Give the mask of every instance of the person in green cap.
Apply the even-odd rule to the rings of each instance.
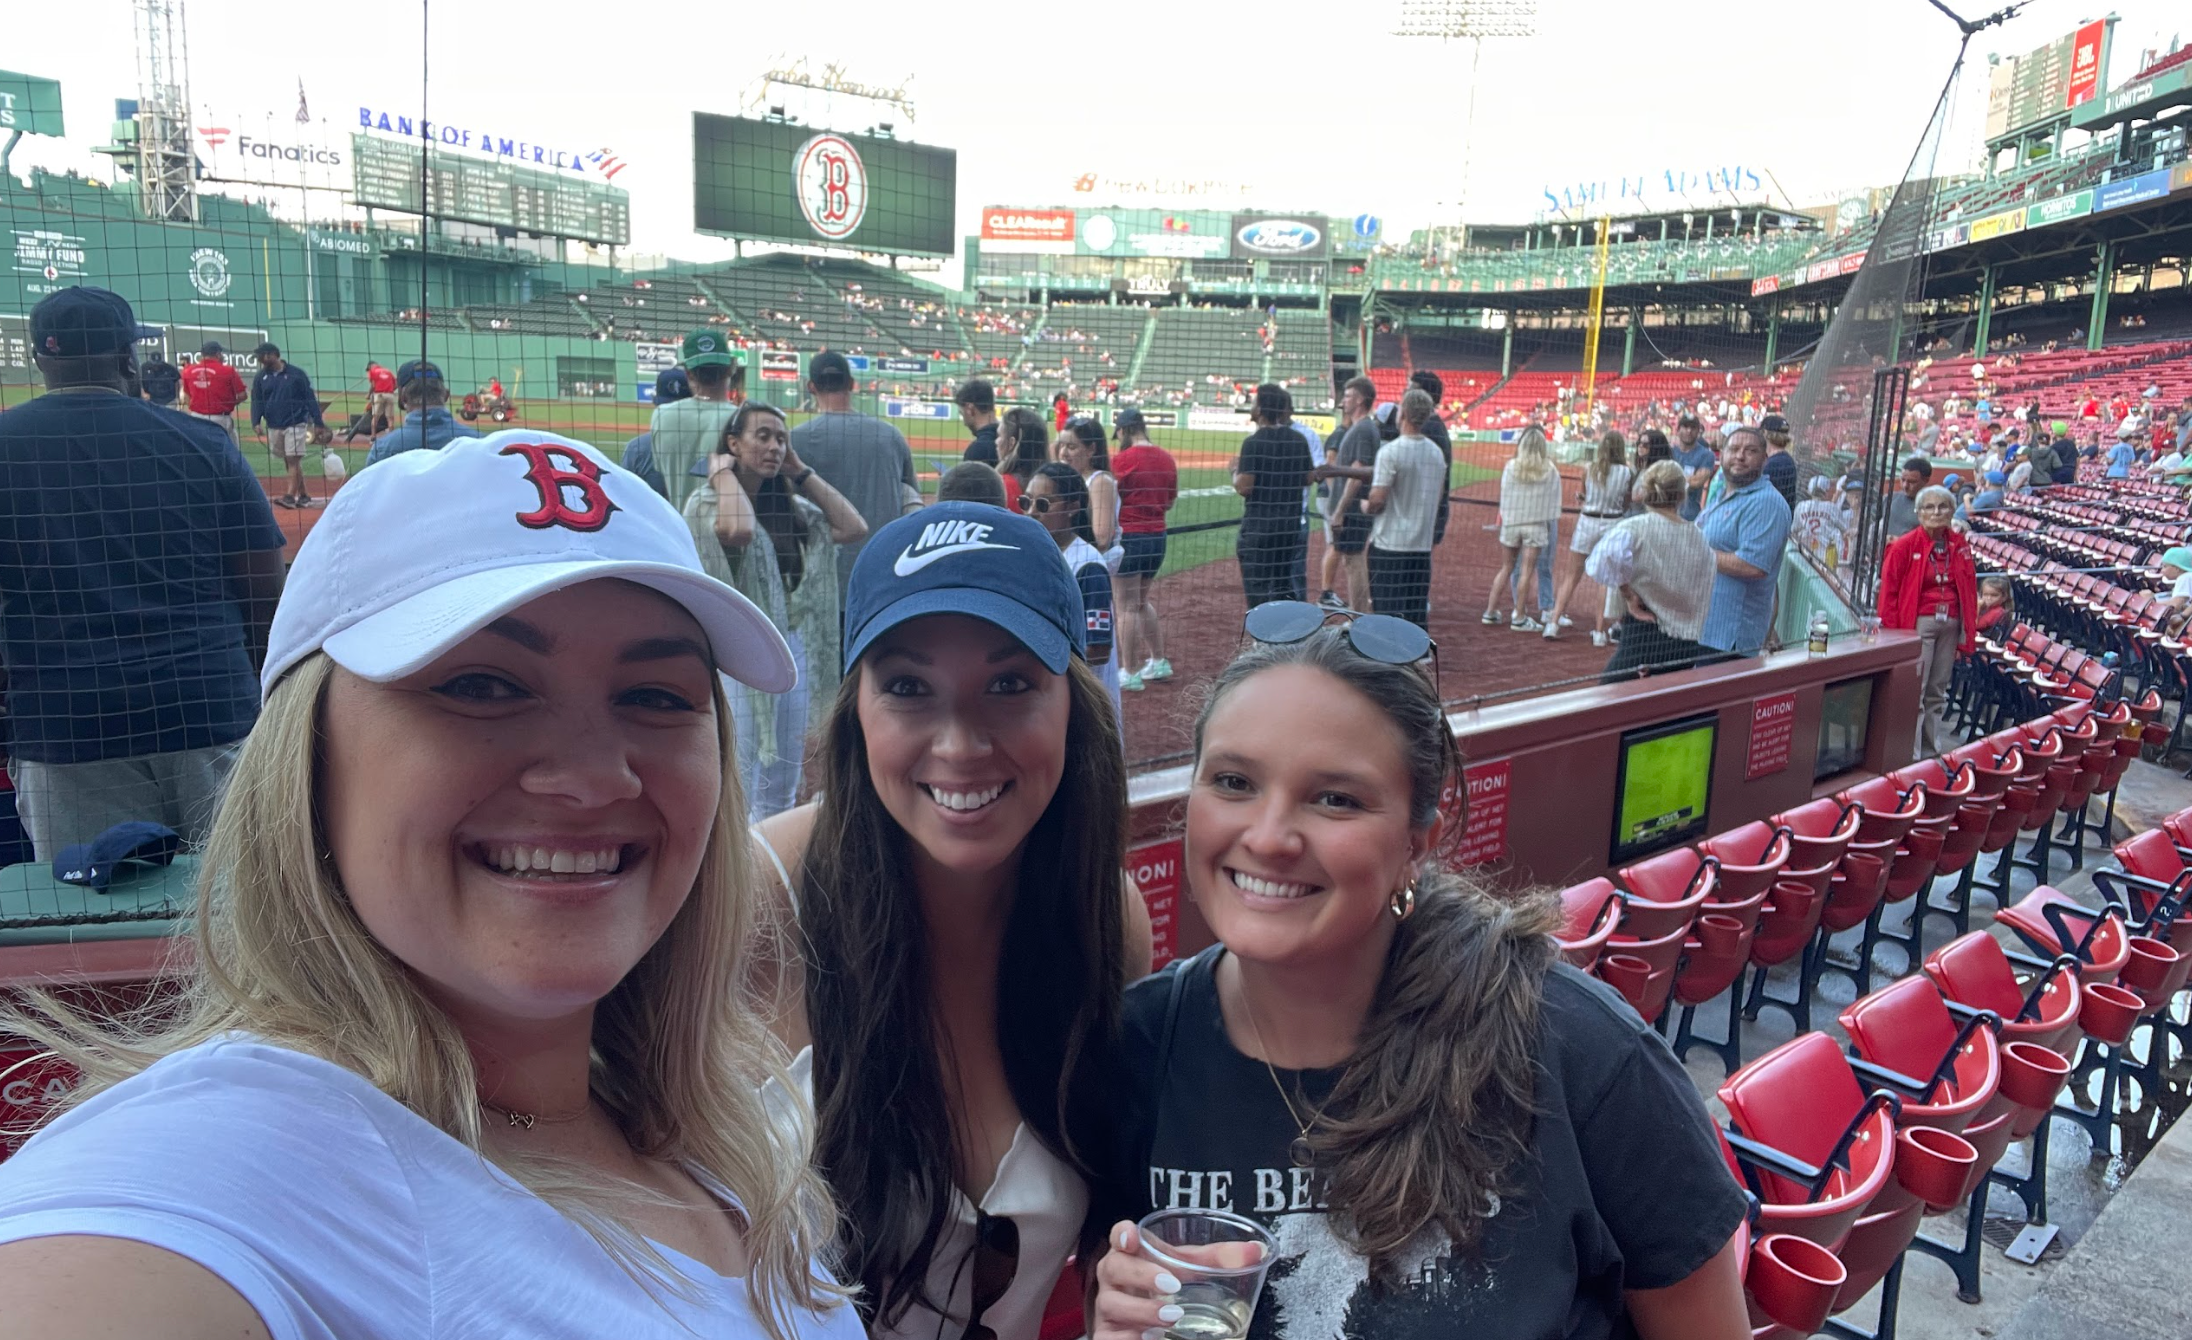
[[[743,368],[722,329],[702,328],[690,332],[682,341],[682,364],[691,388],[691,398],[656,406],[649,422],[655,462],[669,488],[669,500],[680,508],[696,484],[689,469],[719,448],[725,427],[734,415],[743,385]]]
[[[2166,549],[2157,562],[2158,573],[2167,584],[2167,602],[2172,609],[2165,619],[2164,631],[2173,634],[2181,631],[2192,614],[2192,550],[2181,545]]]

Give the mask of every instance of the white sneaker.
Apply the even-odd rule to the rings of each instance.
[[[1558,624],[1548,624],[1543,627],[1541,636],[1546,640],[1558,640],[1560,628]]]
[[[1504,622],[1501,616],[1494,612],[1488,611],[1481,616],[1481,622],[1488,626],[1498,626]]]
[[[1604,648],[1610,643],[1604,631],[1594,629],[1590,635],[1593,647]]]
[[[1509,626],[1513,631],[1529,633],[1542,631],[1546,626],[1526,615],[1517,614],[1510,617]]]
[[[1120,675],[1119,686],[1122,692],[1139,692],[1144,690],[1144,680],[1142,675],[1130,672]]]
[[[1152,660],[1138,673],[1142,679],[1149,681],[1163,681],[1173,677],[1174,671],[1168,659],[1157,658]]]
[[[1558,620],[1558,626],[1563,629],[1573,627],[1573,621],[1571,617],[1562,614]]]

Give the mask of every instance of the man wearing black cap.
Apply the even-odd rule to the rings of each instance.
[[[396,400],[405,412],[402,424],[378,439],[364,463],[369,466],[403,452],[418,450],[437,450],[456,439],[477,439],[483,434],[457,421],[446,407],[449,395],[447,382],[438,366],[422,359],[406,362],[395,372]]]
[[[1758,426],[1765,436],[1768,448],[1764,471],[1767,479],[1793,509],[1796,505],[1798,468],[1789,450],[1792,438],[1787,419],[1778,413],[1764,415]]]
[[[285,362],[277,345],[263,341],[253,352],[261,368],[251,386],[251,421],[255,431],[263,428],[262,437],[275,455],[285,463],[288,473],[288,492],[273,501],[278,505],[296,508],[314,504],[305,484],[302,464],[312,429],[326,430],[317,396],[305,371]]]
[[[908,444],[901,433],[887,422],[853,411],[851,403],[857,384],[844,354],[826,350],[808,360],[808,384],[818,413],[789,432],[790,444],[799,461],[816,472],[845,497],[868,525],[860,539],[839,545],[838,575],[842,600],[855,560],[869,537],[900,516],[920,507],[919,486]]]
[[[640,476],[661,496],[669,498],[667,482],[654,459],[652,428],[629,439],[624,448],[621,461],[625,468]],[[672,367],[659,372],[656,379],[652,404],[658,407],[690,399],[693,393],[690,381],[682,368]]]
[[[1700,441],[1702,423],[1695,413],[1684,413],[1678,418],[1673,457],[1684,469],[1688,477],[1688,488],[1681,513],[1682,519],[1695,520],[1702,507],[1704,491],[1710,484],[1719,461],[1710,445]]]
[[[197,417],[218,424],[233,442],[237,439],[233,412],[249,398],[248,389],[234,367],[226,361],[224,347],[214,340],[202,344],[199,359],[183,368],[182,381],[188,412]]]
[[[962,456],[964,461],[979,461],[994,467],[999,465],[998,445],[999,427],[994,386],[984,379],[976,378],[967,381],[958,390],[955,400],[963,422],[973,436]]]
[[[256,721],[257,669],[281,587],[283,536],[256,478],[233,442],[220,430],[130,396],[138,327],[128,302],[105,290],[74,286],[44,298],[30,315],[31,345],[48,393],[0,414],[0,659],[7,667],[7,705],[13,732],[10,765],[20,813],[40,861],[130,819],[158,822],[197,842],[204,837],[237,745]]]

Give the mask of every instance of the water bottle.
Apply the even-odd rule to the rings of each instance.
[[[1808,655],[1813,658],[1824,657],[1828,652],[1830,632],[1830,623],[1827,613],[1822,610],[1814,613],[1810,622],[1807,645]]]

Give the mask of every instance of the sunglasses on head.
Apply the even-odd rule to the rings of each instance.
[[[1010,1288],[1016,1277],[1020,1251],[1020,1239],[1016,1221],[1008,1217],[991,1215],[977,1209],[972,1263],[971,1314],[964,1340],[997,1340],[997,1333],[981,1320],[988,1309],[994,1306]]]
[[[1290,644],[1308,639],[1336,617],[1346,621],[1341,632],[1353,650],[1371,660],[1394,665],[1415,665],[1428,655],[1433,662],[1432,685],[1436,693],[1441,683],[1437,644],[1422,627],[1398,617],[1292,600],[1261,603],[1248,612],[1244,626],[1249,637],[1266,644]]]

